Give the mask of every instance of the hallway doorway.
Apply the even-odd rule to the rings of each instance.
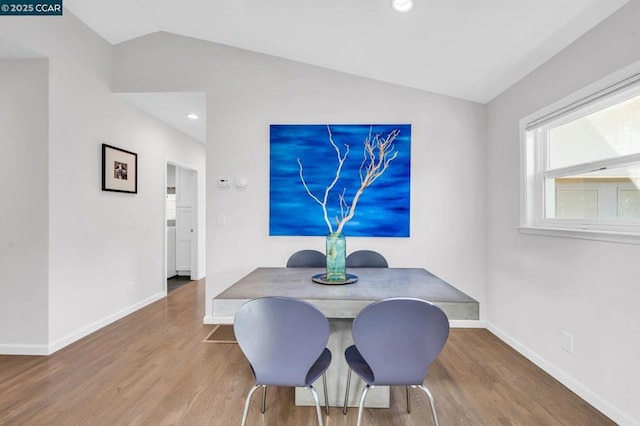
[[[199,268],[198,261],[198,251],[197,208],[198,204],[197,177],[197,171],[167,161],[166,174],[166,192],[165,196],[166,226],[166,257],[165,261],[167,284],[167,293],[197,278]]]

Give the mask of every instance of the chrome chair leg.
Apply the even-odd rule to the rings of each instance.
[[[371,386],[367,384],[363,390],[362,393],[360,400],[359,407],[358,415],[357,426],[361,426],[362,415],[363,413],[364,403],[366,396],[370,389],[371,389],[375,386]]]
[[[407,413],[409,413],[411,412],[410,399],[410,388],[407,384],[406,389],[407,409]]]
[[[261,385],[260,385],[255,384],[251,389],[248,394],[246,399],[244,411],[241,424],[243,426],[245,426],[249,408],[251,398],[253,394]]]
[[[351,372],[351,368],[349,368],[348,373],[346,387],[344,405],[343,410],[343,414],[347,415],[347,408],[349,393],[350,388]]]
[[[316,390],[310,385],[308,388],[312,394],[315,402],[318,421],[319,426],[323,426],[323,421],[322,421],[320,404],[318,395]]]
[[[435,404],[434,399],[431,393],[427,387],[423,385],[417,385],[417,387],[424,391],[428,397],[430,401],[433,416],[435,425],[439,426],[439,424],[435,408]]]
[[[328,395],[327,390],[326,375],[324,372],[322,375],[323,384],[324,398],[326,408],[326,412],[328,416],[329,414],[329,410]]]

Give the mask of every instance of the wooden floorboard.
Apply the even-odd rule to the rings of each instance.
[[[171,292],[169,296],[106,327],[48,357],[16,356],[0,356],[0,425],[240,425],[245,396],[252,384],[250,368],[236,344],[214,344],[202,342],[214,327],[202,324],[205,303],[204,282],[193,282]],[[611,425],[615,424],[485,329],[452,329],[449,340],[439,358],[432,366],[425,382],[435,397],[440,423],[444,425]],[[316,425],[313,407],[296,407],[293,403],[293,390],[288,388],[269,388],[266,414],[260,414],[259,391],[250,409],[248,425]],[[366,425],[432,425],[427,399],[418,391],[412,391],[412,413],[407,415],[404,388],[392,388],[390,409],[367,409],[364,416]],[[326,425],[346,426],[356,424],[357,409],[350,408],[346,417],[339,408],[332,408],[329,416],[324,415]]]

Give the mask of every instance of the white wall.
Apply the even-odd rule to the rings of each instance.
[[[637,307],[640,296],[640,276],[638,265],[640,246],[592,241],[520,234],[516,228],[519,223],[519,145],[518,120],[640,59],[638,23],[640,19],[640,2],[634,0],[622,9],[489,104],[488,199],[488,319],[493,330],[620,424],[640,424],[639,390],[640,372],[637,362],[640,356],[640,311]],[[574,335],[574,354],[569,354],[561,348],[563,330]]]
[[[393,266],[425,267],[481,302],[481,316],[484,309],[486,252],[485,211],[485,154],[486,114],[482,105],[379,82],[242,50],[164,33],[158,33],[118,45],[114,49],[114,85],[118,90],[163,91],[206,91],[208,118],[207,167],[207,315],[211,314],[211,299],[242,276],[259,266],[283,266],[291,252],[307,247],[323,250],[324,238],[269,237],[269,123],[357,123],[396,122],[412,124],[411,238],[348,238],[348,251],[370,247],[383,253]],[[242,176],[249,182],[246,189],[218,188],[215,183],[221,178],[233,179]],[[226,225],[217,225],[218,213],[226,214]]]
[[[46,353],[48,341],[48,229],[48,62],[44,59],[0,60],[0,293],[0,353],[20,353],[25,346],[35,353]]]
[[[200,185],[204,187],[204,147],[180,132],[175,131],[128,105],[111,91],[112,47],[66,11],[63,17],[34,19],[15,17],[4,22],[0,30],[0,36],[20,44],[49,59],[49,173],[41,176],[49,187],[49,286],[48,351],[54,351],[165,294],[164,270],[166,163],[171,161],[187,165],[199,171]],[[138,153],[138,195],[101,192],[101,146],[103,142]],[[0,300],[0,305],[10,304],[13,300]]]

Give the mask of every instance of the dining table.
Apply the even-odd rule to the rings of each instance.
[[[418,298],[433,303],[442,309],[450,320],[479,320],[479,302],[425,269],[421,268],[349,268],[348,273],[357,277],[357,281],[347,284],[321,284],[311,279],[324,272],[324,268],[288,267],[258,267],[213,298],[212,312],[213,322],[217,324],[232,324],[235,313],[241,305],[252,299],[270,296],[282,296],[300,299],[312,304],[322,312],[329,320],[330,334],[327,346],[332,353],[333,359],[326,373],[329,406],[343,406],[346,387],[348,367],[344,358],[344,350],[353,343],[351,335],[351,326],[358,313],[367,305],[387,298],[398,297]],[[368,393],[366,403],[368,407],[387,408],[391,405],[389,387],[377,386]],[[348,406],[358,406],[360,393],[365,383],[353,376]],[[295,388],[295,405],[313,406],[315,403],[310,393],[303,388]],[[317,387],[320,398],[324,401],[322,385]]]

